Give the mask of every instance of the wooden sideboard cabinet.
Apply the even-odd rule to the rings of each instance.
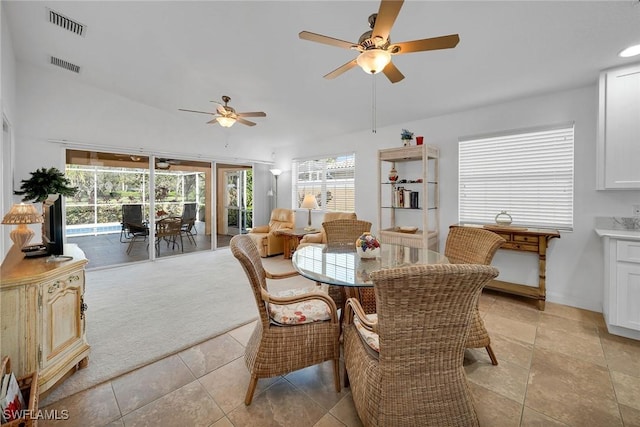
[[[531,298],[536,300],[538,309],[544,310],[546,298],[546,262],[548,242],[554,238],[560,238],[560,233],[556,230],[486,225],[483,228],[493,232],[501,236],[505,241],[500,248],[510,250],[534,253],[538,255],[538,287],[514,283],[495,279],[485,286],[485,288],[504,292],[525,297]],[[482,227],[474,224],[455,224],[450,227],[461,226],[469,226]]]
[[[72,256],[71,260],[50,262],[47,257],[37,258],[25,258],[15,263],[2,266],[0,286],[0,354],[10,356],[15,376],[21,376],[35,371],[39,372],[39,390],[43,393],[79,368],[87,366],[90,347],[86,340],[84,311],[85,267],[88,261],[82,251],[75,245],[65,245],[64,256]]]

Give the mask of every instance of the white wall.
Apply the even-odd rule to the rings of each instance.
[[[318,156],[355,151],[357,160],[356,178],[356,210],[360,218],[377,223],[377,149],[400,146],[400,130],[406,128],[425,137],[425,142],[440,146],[441,248],[449,225],[457,221],[457,140],[463,136],[572,121],[576,123],[575,154],[575,200],[574,233],[562,233],[561,239],[552,241],[547,262],[547,300],[599,311],[602,305],[603,256],[601,243],[593,231],[594,217],[599,216],[630,215],[631,204],[640,202],[640,191],[595,191],[595,169],[597,106],[597,89],[595,85],[570,91],[524,99],[463,112],[380,128],[374,133],[363,131],[309,144],[278,149],[274,158],[270,147],[244,147],[240,144],[224,147],[224,141],[214,140],[210,132],[203,134],[173,115],[79,83],[67,71],[47,70],[14,62],[11,49],[5,49],[7,26],[2,24],[2,107],[17,111],[13,119],[16,148],[16,178],[28,178],[28,172],[40,167],[64,165],[61,148],[46,139],[62,139],[117,148],[128,147],[197,155],[212,159],[257,159],[275,163],[283,172],[278,181],[278,207],[291,205],[291,158]],[[502,251],[494,258],[505,280],[523,277],[528,285],[536,282],[537,263],[526,255]],[[265,205],[256,212],[256,224],[266,217]],[[8,93],[17,100],[6,99],[5,89],[14,87],[17,80],[17,91]],[[266,168],[258,168],[256,182],[267,174]],[[303,226],[306,212],[300,211],[297,222]],[[255,191],[265,193],[267,179],[263,177],[265,186],[259,185]],[[312,222],[319,227],[321,215],[315,214]],[[3,182],[3,192],[9,187]]]
[[[60,168],[64,165],[59,145],[46,140],[65,140],[96,146],[118,148],[141,148],[148,152],[161,153],[178,153],[210,160],[222,160],[232,163],[247,163],[247,159],[271,162],[271,149],[261,146],[243,147],[242,141],[232,140],[230,144],[224,129],[210,126],[193,126],[193,122],[173,111],[169,112],[148,106],[102,90],[79,83],[73,73],[50,66],[46,69],[18,62],[17,90],[20,95],[18,101],[19,125],[16,129],[16,139],[20,142],[17,153],[17,171],[24,177],[28,176],[28,172],[42,166],[55,166]]]
[[[585,88],[519,100],[472,110],[378,129],[376,134],[367,131],[350,134],[309,146],[300,147],[290,146],[277,151],[278,159],[327,155],[345,152],[350,146],[356,153],[356,210],[359,217],[377,224],[377,149],[401,146],[400,133],[403,127],[425,137],[425,143],[440,146],[440,199],[441,203],[440,224],[440,247],[443,248],[449,225],[458,222],[457,199],[457,173],[458,137],[575,121],[575,155],[574,232],[561,232],[561,238],[552,240],[547,258],[547,300],[596,311],[602,311],[603,281],[603,255],[602,244],[593,229],[596,216],[631,215],[631,204],[640,202],[640,191],[595,191],[597,101],[597,87],[593,85]],[[493,262],[501,271],[501,278],[531,285],[537,283],[537,256],[507,251],[499,251]],[[312,221],[318,227],[322,217],[318,212]]]
[[[13,127],[16,123],[15,117],[16,105],[16,63],[6,15],[3,11],[3,5],[0,1],[1,52],[0,87],[0,115],[4,115]],[[12,196],[12,172],[13,166],[12,143],[11,138],[5,138],[4,132],[0,134],[1,142],[1,159],[0,164],[3,170],[0,176],[0,188],[2,192],[0,199],[0,215],[4,216],[9,210],[13,203],[20,199]],[[1,226],[0,255],[4,256],[12,244],[9,235],[11,226]]]

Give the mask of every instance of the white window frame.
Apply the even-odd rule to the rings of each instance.
[[[344,153],[310,158],[298,159],[294,159],[292,165],[292,209],[300,209],[300,205],[304,196],[307,192],[311,192],[316,195],[317,201],[320,209],[325,212],[330,211],[355,211],[355,177],[356,161],[355,152]],[[349,160],[345,161],[349,166],[341,169],[351,171],[353,177],[342,179],[332,179],[331,169],[337,164],[332,159],[340,159],[345,157]],[[332,206],[331,202],[327,203],[327,191],[336,192],[344,188],[344,201],[337,206]],[[299,180],[299,173],[304,173],[301,169],[307,170],[309,174],[314,174],[315,179],[311,180]],[[316,163],[312,168],[309,163]],[[352,196],[346,197],[349,192]],[[313,191],[307,190],[313,187]]]
[[[495,224],[495,216],[504,210],[513,218],[513,226],[573,230],[574,160],[574,122],[555,125],[511,131],[495,134],[459,138],[458,179],[459,184],[458,203],[459,221],[464,223]]]

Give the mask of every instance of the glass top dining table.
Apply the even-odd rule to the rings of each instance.
[[[381,245],[381,256],[371,259],[360,258],[353,247],[336,246],[317,244],[308,245],[297,249],[293,254],[292,261],[294,268],[304,277],[317,282],[333,285],[351,287],[372,287],[373,285],[369,275],[374,271],[416,265],[443,263],[448,263],[448,259],[442,254],[427,249],[417,248],[394,244],[385,243]]]

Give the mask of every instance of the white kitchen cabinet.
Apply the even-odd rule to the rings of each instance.
[[[604,294],[603,313],[608,331],[613,334],[640,340],[640,231],[626,233],[630,237],[618,236],[619,232],[600,230],[595,231],[603,238],[604,248]],[[636,238],[633,234],[637,234]]]
[[[640,183],[640,124],[640,63],[603,71],[600,76],[599,85],[599,111],[597,148],[597,189],[640,189]]]

